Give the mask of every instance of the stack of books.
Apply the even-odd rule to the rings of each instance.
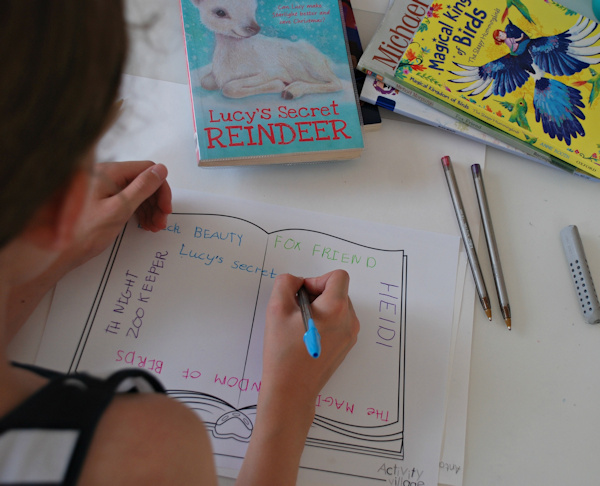
[[[600,62],[600,28],[597,23],[551,0],[524,0],[518,4],[501,0],[481,0],[476,4],[460,0],[446,4],[417,0],[395,0],[358,63],[358,68],[373,77],[363,88],[361,99],[419,120],[586,178],[600,180],[600,146],[597,129],[600,123],[600,111],[597,100],[600,77],[594,66]]]

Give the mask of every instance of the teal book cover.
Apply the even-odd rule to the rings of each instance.
[[[351,159],[360,156],[363,148],[362,128],[355,87],[348,56],[343,18],[338,0],[288,2],[276,0],[181,0],[182,19],[200,166],[254,165]]]

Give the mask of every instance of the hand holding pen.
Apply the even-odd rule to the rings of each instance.
[[[279,386],[287,387],[302,384],[302,390],[315,398],[356,341],[359,328],[359,323],[348,295],[349,277],[345,271],[337,270],[319,277],[304,279],[290,275],[279,275],[275,282],[267,310],[264,343],[262,387]],[[318,360],[309,354],[304,339],[306,330],[297,296],[302,286],[312,299],[310,306],[315,325],[321,337],[322,349]]]
[[[261,478],[260,484],[295,484],[300,459],[310,427],[314,419],[318,394],[356,342],[359,329],[359,323],[348,295],[349,277],[345,271],[337,270],[319,277],[304,279],[287,274],[276,277],[267,309],[263,353],[263,371],[254,427],[244,464],[262,464],[264,469],[242,466],[241,478]],[[306,333],[297,294],[303,286],[311,301],[309,305],[316,326],[321,336],[322,352],[317,359],[308,353],[302,336]],[[261,457],[270,457],[269,461],[253,460]]]

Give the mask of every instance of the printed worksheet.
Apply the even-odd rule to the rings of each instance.
[[[459,240],[455,237],[191,192],[176,191],[168,228],[155,234],[144,231],[132,219],[107,252],[69,275],[58,284],[36,363],[64,371],[102,373],[126,367],[142,368],[156,375],[172,396],[196,411],[208,428],[220,473],[236,474],[252,434],[261,382],[262,343],[266,308],[275,277],[283,272],[312,277],[342,267],[351,276],[350,295],[362,326],[357,344],[316,400],[316,415],[302,460],[301,481],[329,484],[402,484],[406,479],[423,486],[437,484],[459,250]]]

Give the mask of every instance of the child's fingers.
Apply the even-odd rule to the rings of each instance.
[[[333,298],[343,298],[347,297],[348,293],[350,277],[346,271],[342,270],[335,270],[319,277],[309,278],[305,279],[304,284],[310,294],[317,296],[326,293]]]

